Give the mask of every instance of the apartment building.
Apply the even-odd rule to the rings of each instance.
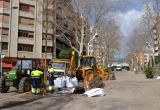
[[[5,58],[3,58],[3,62],[12,63],[13,65],[13,63],[18,61],[18,66],[20,66],[26,68],[30,68],[34,66],[39,59],[44,59],[45,55],[44,53],[46,52],[47,59],[51,59],[53,55],[54,46],[53,42],[54,38],[53,24],[54,20],[53,13],[53,5],[49,6],[52,9],[47,9],[50,14],[49,18],[49,22],[45,23],[47,21],[46,20],[43,15],[43,11],[42,2],[44,0],[1,0],[0,3],[0,33],[1,51],[5,56]],[[58,5],[57,6],[57,10],[56,21],[57,25],[61,24],[61,29],[57,27],[56,30],[57,35],[56,38],[56,53],[58,57],[58,53],[62,50],[70,47],[70,43],[69,43],[68,39],[71,40],[72,44],[76,44],[75,26],[73,26],[74,22],[70,22],[75,18],[71,15],[64,15],[64,9]],[[46,28],[45,24],[50,24],[51,27],[48,28],[46,33],[45,28]],[[71,11],[74,12],[74,8],[70,7],[67,11]],[[47,50],[45,50],[46,45],[47,46]],[[74,14],[76,15],[76,11]],[[64,23],[61,21],[65,21]],[[68,17],[68,19],[65,18]]]
[[[160,56],[160,16],[157,16],[156,19],[156,23],[153,28],[154,38],[154,43],[155,51],[155,55],[156,57]]]
[[[147,67],[151,56],[150,55],[149,53],[144,53],[144,66]]]

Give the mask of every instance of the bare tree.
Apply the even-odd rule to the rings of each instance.
[[[154,45],[154,39],[153,35],[152,30],[153,27],[155,22],[155,18],[154,13],[152,8],[149,4],[145,3],[147,4],[144,4],[142,16],[142,24],[140,24],[142,29],[144,29],[141,31],[145,33],[144,34],[146,40],[145,43],[146,41],[149,42],[153,47]]]
[[[130,57],[126,60],[128,60],[132,66],[133,69],[133,65],[137,65],[134,67],[137,67],[137,70],[141,65],[142,69],[144,66],[142,60],[143,60],[142,58],[144,57],[141,57],[143,53],[145,53],[147,51],[146,44],[147,38],[145,36],[146,33],[143,31],[143,25],[140,25],[136,27],[133,32],[128,42],[128,49],[129,53],[127,53],[126,57]]]
[[[120,30],[118,29],[120,28],[113,23],[112,22],[109,26],[105,27],[105,30],[104,35],[102,39],[104,43],[105,49],[105,53],[104,51],[105,55],[105,59],[106,59],[105,61],[109,64],[111,63],[113,59],[116,52],[119,51],[120,51],[121,47],[122,37],[123,36]]]
[[[129,39],[128,43],[129,51],[133,53],[135,53],[145,51],[146,44],[146,40],[147,38],[145,36],[145,32],[143,32],[143,30],[142,26],[139,26],[135,28],[130,38]]]
[[[157,16],[160,16],[160,0],[151,0],[152,4],[153,4],[153,8]]]
[[[84,16],[85,16],[87,22],[88,20],[89,22],[90,27],[91,25],[97,28],[97,30],[100,23],[102,24],[102,19],[105,14],[105,1],[103,0],[98,1],[94,0],[73,0],[73,5],[78,12],[79,13]],[[84,27],[89,27],[84,25],[86,24],[83,23],[83,19],[82,21],[81,36],[81,40],[79,42],[81,43],[81,47],[80,51],[83,47],[83,42],[84,40],[86,45],[87,44],[90,38],[88,38],[93,36],[90,36],[89,34],[85,32],[85,34],[84,33]],[[86,34],[88,34],[88,35],[84,35]],[[83,36],[88,36],[86,37]]]
[[[120,50],[121,45],[122,37],[123,36],[118,26],[114,25],[116,24],[114,18],[115,20],[115,16],[112,16],[111,19],[106,18],[106,15],[110,12],[117,11],[119,10],[113,8],[117,8],[115,6],[121,7],[125,5],[126,4],[133,3],[133,1],[131,0],[127,0],[123,1],[123,2],[119,0],[113,1],[112,2],[109,0],[73,0],[74,5],[77,10],[82,13],[83,12],[87,16],[89,21],[89,25],[92,26],[96,27],[99,37],[92,43],[94,44],[93,47],[95,51],[94,54],[97,53],[96,50],[97,47],[98,51],[99,52],[100,52],[101,57],[101,61],[108,58],[108,59],[112,59],[114,55],[117,50]],[[89,36],[88,38],[92,37],[93,36]]]

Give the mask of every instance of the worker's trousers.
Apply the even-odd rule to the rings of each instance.
[[[40,88],[41,84],[40,77],[32,77],[32,91],[31,89],[32,94],[39,94],[40,92]]]
[[[53,78],[49,78],[48,82],[49,81],[48,89],[51,94],[54,90],[54,79]]]

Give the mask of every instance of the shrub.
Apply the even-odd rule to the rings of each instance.
[[[148,66],[145,70],[145,74],[147,78],[153,78],[154,76],[154,72],[153,67]]]

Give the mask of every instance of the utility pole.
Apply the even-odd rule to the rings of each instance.
[[[54,14],[53,19],[54,25],[53,23],[54,27],[53,32],[54,32],[53,37],[53,52],[52,57],[55,58],[56,58],[56,29],[57,23],[56,22],[56,18],[57,14],[56,16],[57,12],[56,14],[57,10],[57,0],[54,0],[54,5],[53,9],[54,13],[53,16]]]
[[[79,56],[82,55],[84,42],[84,19],[83,14],[81,14],[82,24],[81,39],[80,46],[80,51]]]

